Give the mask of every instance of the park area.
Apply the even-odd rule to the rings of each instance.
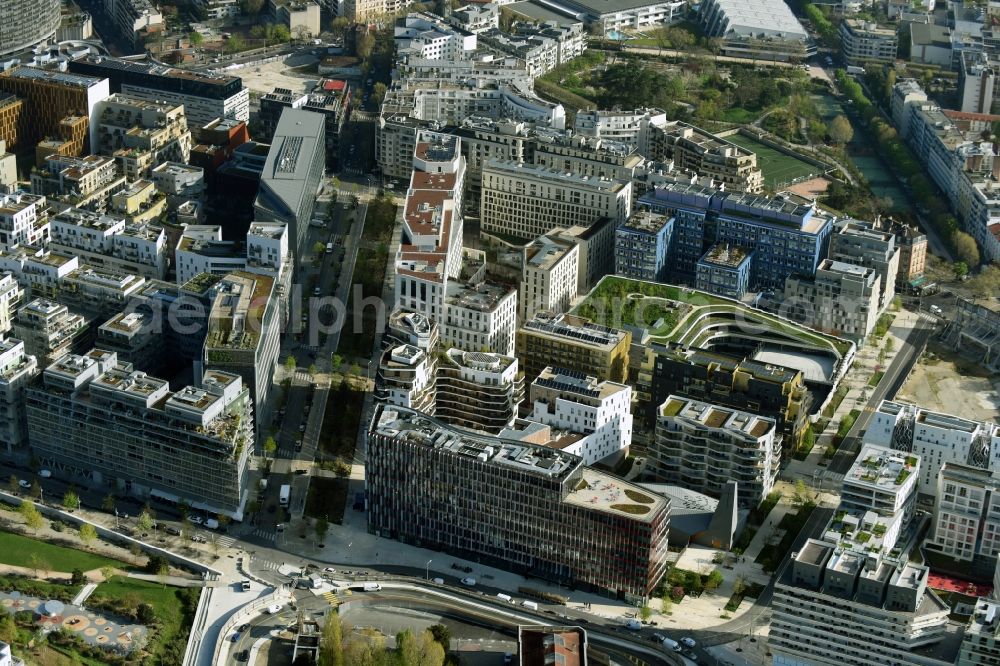
[[[762,171],[766,188],[773,190],[782,189],[792,182],[820,175],[823,171],[818,167],[769,146],[751,137],[739,133],[726,137],[726,140],[756,153],[758,164]]]
[[[61,534],[55,542],[0,530],[0,640],[12,644],[15,652],[32,664],[147,664],[180,663],[200,592],[199,587],[183,588],[167,585],[165,581],[147,581],[131,577],[131,573],[167,573],[171,570],[163,557],[123,552],[121,559],[77,547],[71,540],[77,530],[64,524],[57,527]],[[96,583],[93,593],[77,606],[70,604],[88,581]],[[44,625],[54,630],[43,640],[38,640],[37,628]],[[95,540],[102,550],[113,551],[117,547]],[[45,525],[33,531],[42,532],[50,522],[45,520]],[[19,529],[12,520],[11,528]]]

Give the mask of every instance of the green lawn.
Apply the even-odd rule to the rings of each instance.
[[[821,175],[822,169],[770,147],[749,137],[738,133],[725,138],[729,141],[756,153],[758,160],[758,165],[762,170],[766,187],[775,188],[792,180],[812,175]]]
[[[15,566],[41,568],[68,573],[78,568],[87,571],[107,566],[122,568],[128,567],[128,563],[99,555],[57,545],[6,532],[0,532],[0,563]]]

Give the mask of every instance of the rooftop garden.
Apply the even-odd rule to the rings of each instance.
[[[633,515],[643,515],[649,513],[650,510],[648,506],[644,506],[639,504],[629,504],[617,503],[610,506],[611,509],[616,510]]]
[[[660,342],[678,342],[695,346],[703,346],[715,328],[736,324],[750,335],[759,335],[757,329],[790,339],[804,346],[832,352],[841,358],[850,351],[851,342],[818,333],[760,310],[700,291],[680,286],[633,280],[606,275],[573,312],[603,325],[613,327],[636,326],[647,330],[654,340]]]
[[[630,499],[641,504],[652,504],[656,501],[647,495],[643,494],[631,489],[626,488],[624,491],[625,495]]]

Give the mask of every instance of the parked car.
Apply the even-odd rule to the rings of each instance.
[[[474,577],[463,577],[460,582],[464,585],[469,587],[473,587],[478,583]]]
[[[696,648],[696,642],[693,638],[689,637],[683,637],[679,640],[685,647],[690,648]]]
[[[198,516],[189,516],[188,518],[192,525],[200,525],[204,522],[202,517]]]
[[[43,469],[39,470],[38,475],[41,478],[50,478],[52,477],[52,473],[50,470],[46,469]]]
[[[269,606],[265,611],[269,614],[276,614],[280,612],[283,608],[283,604],[274,604]]]
[[[22,479],[18,481],[18,485],[23,489],[30,489],[32,486],[31,482],[30,482],[26,480]]]
[[[244,650],[236,654],[235,659],[240,662],[245,662],[249,661],[249,650]]]

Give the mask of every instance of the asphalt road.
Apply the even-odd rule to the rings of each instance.
[[[867,428],[873,413],[882,400],[895,397],[934,331],[934,327],[923,318],[920,318],[886,371],[878,385],[872,392],[870,398],[844,439],[827,469],[833,474],[846,474],[860,450],[862,435]]]

